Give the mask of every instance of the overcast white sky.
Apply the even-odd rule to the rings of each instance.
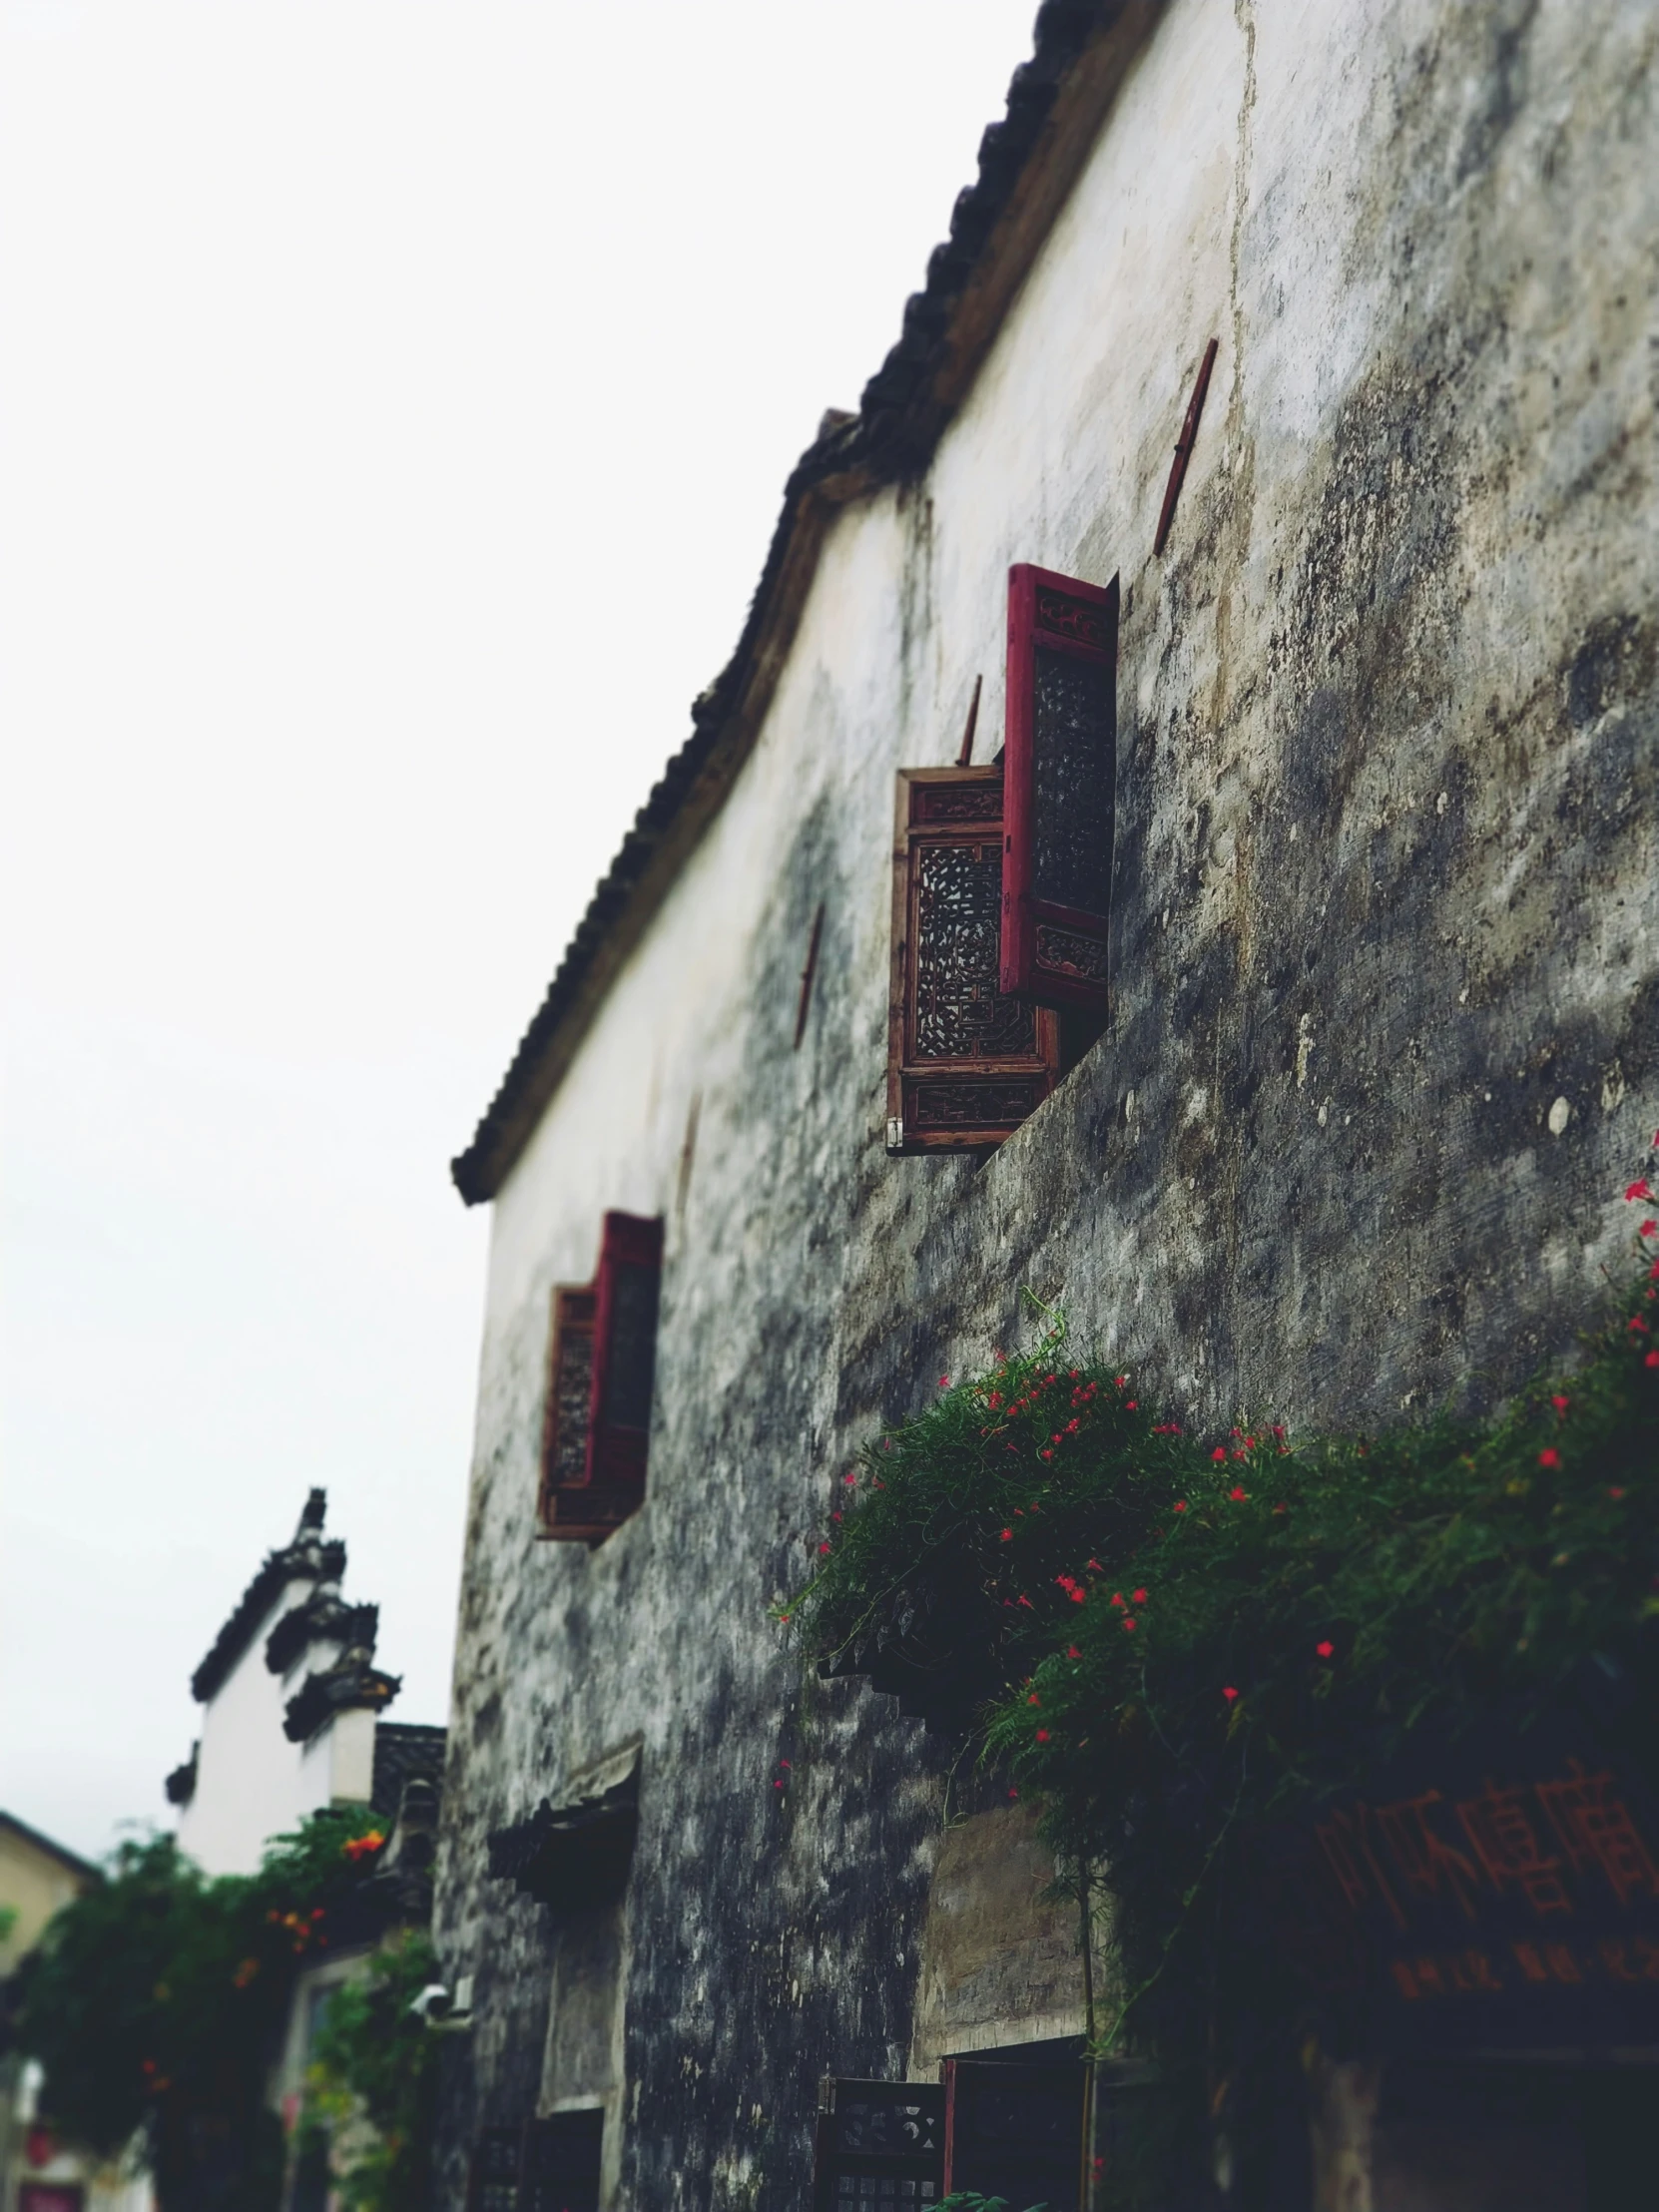
[[[736,640],[791,466],[827,404],[850,405],[888,346],[1029,38],[1029,0],[0,0],[0,890],[4,969],[4,1415],[0,1534],[0,1805],[86,1853],[105,1850],[122,1820],[165,1818],[160,1782],[196,1732],[187,1678],[269,1545],[285,1539],[313,1482],[350,1547],[347,1593],[381,1603],[380,1660],[405,1680],[394,1718],[445,1717],[488,1221],[463,1210],[446,1179],[616,842]]]

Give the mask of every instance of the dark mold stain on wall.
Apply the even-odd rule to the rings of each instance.
[[[1152,516],[1078,509],[1075,540],[1019,548],[1057,568],[1110,544],[1125,581],[1110,1028],[995,1159],[886,1160],[881,1143],[889,791],[850,793],[843,702],[826,675],[793,819],[780,826],[747,949],[748,1001],[700,1066],[696,1154],[670,1219],[648,1507],[596,1552],[528,1541],[546,1301],[500,1319],[482,1381],[436,1928],[440,1954],[475,1974],[478,2026],[444,2045],[443,2201],[459,2206],[473,2134],[526,2117],[544,2094],[558,1920],[486,1875],[485,1841],[633,1731],[644,1735],[638,1840],[625,1918],[621,2204],[795,2212],[807,2199],[816,2076],[902,2073],[913,2051],[919,1960],[955,1748],[857,1684],[807,1678],[765,1607],[799,1582],[854,1450],[1018,1333],[1027,1284],[1195,1425],[1268,1411],[1295,1424],[1375,1422],[1441,1403],[1490,1404],[1586,1325],[1622,1225],[1610,1204],[1659,1115],[1659,984],[1654,828],[1659,812],[1659,640],[1654,610],[1652,95],[1633,86],[1645,31],[1609,7],[1564,44],[1543,7],[1387,9],[1369,36],[1370,135],[1348,149],[1345,284],[1367,301],[1363,344],[1310,317],[1297,343],[1340,364],[1316,431],[1277,429],[1260,362],[1273,324],[1304,311],[1289,263],[1334,203],[1269,112],[1275,49],[1261,41],[1252,140],[1265,171],[1236,220],[1239,359],[1223,354],[1203,439],[1227,440],[1228,466],[1193,471],[1168,559],[1150,562]],[[904,557],[890,673],[895,729],[920,681],[956,514],[923,486],[892,525]],[[802,965],[817,908],[826,913],[808,1027],[791,1049]],[[996,641],[947,645],[951,699]],[[995,1785],[981,1777],[961,1804],[988,1818]]]

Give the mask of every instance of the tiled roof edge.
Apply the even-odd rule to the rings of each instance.
[[[830,417],[789,477],[781,515],[738,647],[722,674],[692,708],[692,734],[670,761],[597,888],[550,985],[468,1147],[450,1163],[455,1187],[468,1205],[494,1199],[562,1077],[597,1006],[701,831],[717,810],[755,739],[793,636],[829,523],[836,507],[883,484],[911,478],[925,466],[1084,162],[1118,90],[1164,0],[1044,0],[1035,20],[1033,56],[1013,72],[1004,118],[982,134],[977,179],[956,198],[948,238],[929,258],[924,288],[906,302],[900,337],[864,389],[856,417]]]
[[[301,1577],[337,1580],[343,1574],[346,1556],[344,1542],[321,1539],[326,1494],[320,1489],[312,1489],[292,1543],[269,1553],[191,1679],[192,1697],[203,1704],[211,1700],[237,1664],[286,1582]]]

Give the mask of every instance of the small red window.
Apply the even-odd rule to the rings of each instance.
[[[539,1508],[540,1532],[552,1539],[595,1541],[611,1532],[639,1506],[644,1494],[654,1372],[663,1233],[662,1222],[611,1211],[605,1215],[598,1269],[592,1286],[556,1289],[547,1382]]]
[[[1043,1004],[1104,1011],[1107,999],[1107,930],[1110,901],[1115,800],[1116,684],[1119,590],[1117,578],[1104,588],[1021,563],[1009,575],[1005,772],[1007,810],[1000,954],[1001,990]]]

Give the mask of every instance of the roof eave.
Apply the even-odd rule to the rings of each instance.
[[[693,734],[672,760],[598,887],[552,982],[468,1148],[450,1163],[453,1182],[467,1205],[494,1200],[521,1155],[615,980],[659,909],[676,874],[725,799],[760,733],[801,618],[825,537],[838,509],[882,486],[919,475],[965,395],[1084,164],[1165,0],[1046,0],[1037,14],[1034,57],[1014,72],[1005,120],[988,128],[981,142],[978,180],[957,197],[949,239],[930,256],[925,288],[906,304],[902,335],[862,393],[859,415],[822,434],[794,469],[750,614],[732,661],[693,709]]]

